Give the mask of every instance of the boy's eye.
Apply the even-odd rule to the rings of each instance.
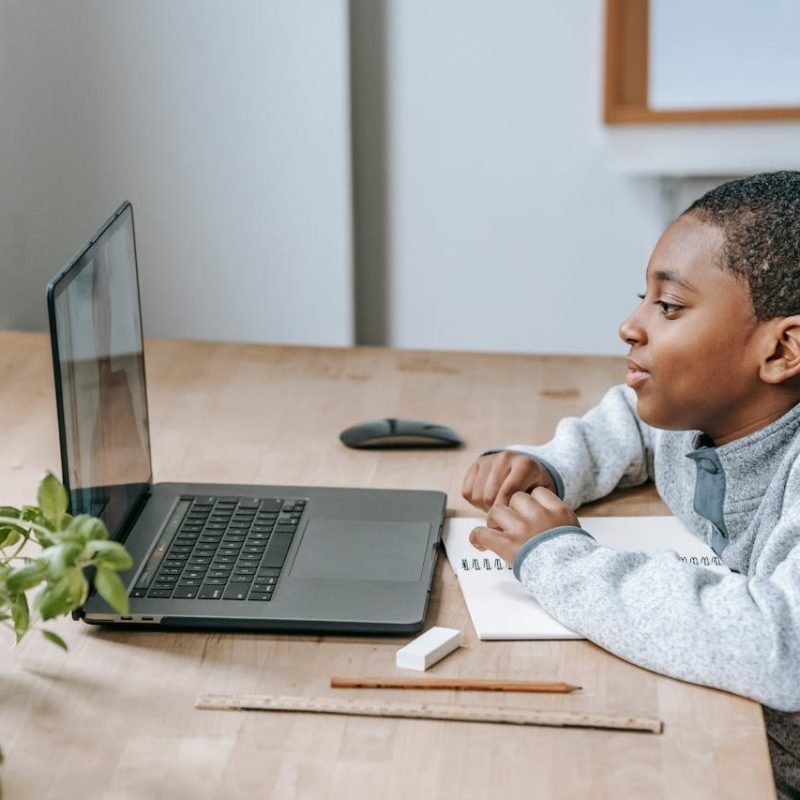
[[[665,301],[657,300],[659,301],[655,301],[655,305],[659,306],[663,315],[665,316],[669,316],[681,310],[682,306],[665,302]]]
[[[666,302],[662,300],[657,300],[652,303],[659,307],[663,316],[670,316],[680,311],[683,307],[683,306]],[[647,296],[643,293],[641,294],[637,294],[637,298],[643,302]]]

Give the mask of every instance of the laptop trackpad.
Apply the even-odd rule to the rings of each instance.
[[[294,578],[299,578],[415,582],[420,579],[428,548],[430,524],[399,522],[377,522],[313,519],[308,523],[290,574]]]

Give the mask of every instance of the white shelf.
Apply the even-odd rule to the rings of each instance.
[[[672,177],[676,178],[745,175],[754,173],[787,169],[800,170],[800,121],[755,123],[667,124],[605,126],[604,133],[608,161],[616,171],[633,176]]]

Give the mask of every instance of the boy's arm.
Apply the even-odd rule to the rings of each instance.
[[[800,538],[800,503],[783,516],[769,543],[784,542],[786,557],[771,574],[759,574],[758,564],[752,574],[722,573],[684,563],[674,552],[652,553],[620,552],[600,545],[589,535],[577,529],[563,528],[532,540],[519,551],[514,570],[528,591],[559,621],[613,653],[639,665],[677,678],[734,692],[782,711],[800,711]]]
[[[641,485],[652,476],[652,430],[640,421],[635,411],[636,395],[626,387],[616,386],[609,390],[598,405],[581,417],[566,417],[559,422],[553,440],[541,446],[512,445],[506,449],[525,454],[539,461],[550,473],[556,484],[558,494],[571,509],[602,497],[619,487]]]

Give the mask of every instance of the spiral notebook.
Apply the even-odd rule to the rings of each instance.
[[[480,518],[451,518],[446,521],[443,540],[449,562],[456,576],[478,637],[482,640],[535,639],[581,639],[580,635],[557,622],[526,592],[514,576],[511,567],[493,553],[479,551],[469,543],[469,534],[473,528],[486,522]],[[589,517],[580,519],[580,524],[600,543],[619,550],[646,551],[675,551],[681,559],[698,566],[728,571],[714,551],[699,540],[673,516],[642,517]]]

